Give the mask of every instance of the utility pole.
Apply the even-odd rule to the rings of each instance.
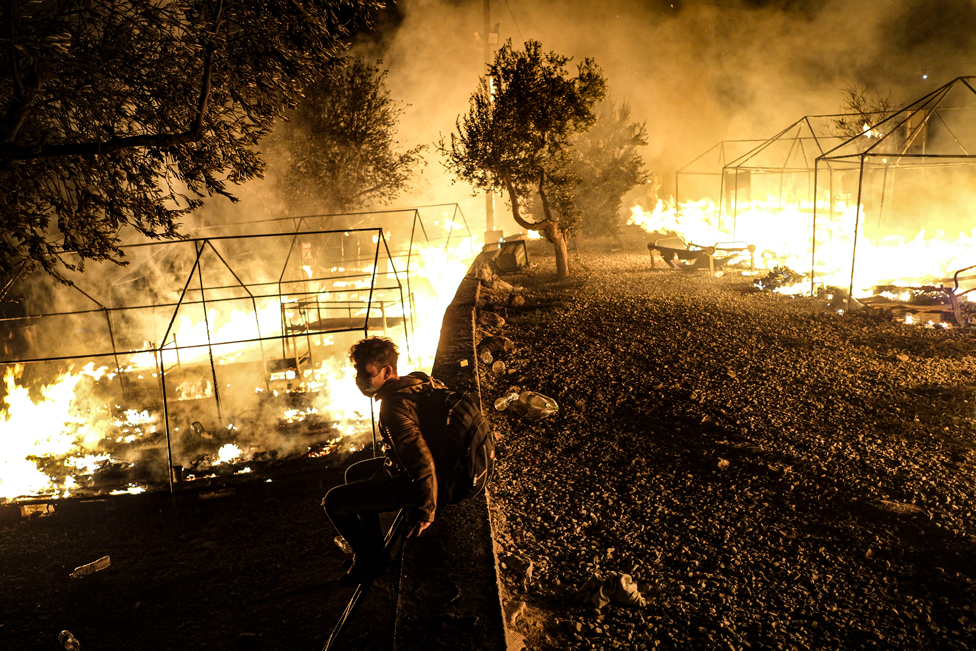
[[[484,61],[486,69],[491,63],[491,52],[490,35],[491,31],[490,18],[490,0],[483,0],[483,29],[482,33],[483,37]],[[486,224],[485,243],[487,244],[496,241],[494,219],[494,198],[492,190],[488,189],[485,194],[485,206]],[[490,83],[489,79],[489,88],[491,88]]]

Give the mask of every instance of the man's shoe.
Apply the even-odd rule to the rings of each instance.
[[[370,582],[384,575],[386,571],[386,562],[383,558],[373,559],[360,559],[358,556],[353,562],[347,573],[338,579],[339,586],[348,587],[356,586],[363,583]]]

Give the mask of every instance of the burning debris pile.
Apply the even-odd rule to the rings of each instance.
[[[752,283],[760,289],[767,291],[774,291],[781,288],[789,288],[803,282],[807,277],[803,274],[798,273],[787,267],[781,266],[775,266],[762,276],[755,279]]]
[[[532,648],[944,648],[950,643],[966,649],[976,644],[973,556],[976,545],[976,469],[973,366],[976,347],[969,332],[912,327],[897,323],[840,317],[822,298],[789,298],[751,291],[748,278],[649,272],[646,255],[582,255],[587,272],[569,281],[552,282],[553,261],[536,256],[534,269],[506,279],[524,287],[525,306],[509,312],[505,327],[483,330],[514,341],[503,376],[482,367],[481,385],[487,405],[514,383],[553,397],[561,407],[553,417],[529,423],[507,411],[490,415],[500,437],[498,470],[490,494],[500,558],[505,558],[506,615]],[[610,602],[597,610],[579,591],[596,578],[631,576],[647,607]]]

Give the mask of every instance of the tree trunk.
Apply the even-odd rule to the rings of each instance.
[[[563,279],[568,278],[570,274],[567,243],[565,235],[559,224],[552,217],[549,203],[545,188],[545,175],[543,171],[540,175],[538,190],[546,217],[546,223],[545,233],[553,244],[556,261],[557,279]]]
[[[556,261],[556,274],[558,279],[564,279],[570,277],[569,261],[567,241],[562,231],[558,226],[554,224],[550,236],[552,240],[554,248]]]
[[[513,212],[513,218],[519,226],[528,230],[534,230],[542,232],[553,244],[556,261],[556,271],[558,280],[568,278],[570,274],[568,252],[566,239],[558,224],[549,215],[547,199],[540,185],[540,194],[543,200],[544,209],[549,218],[541,222],[531,223],[526,221],[521,215],[519,205],[518,196],[509,174],[501,176],[508,190]]]

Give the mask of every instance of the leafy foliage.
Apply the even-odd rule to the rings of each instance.
[[[233,198],[227,187],[261,175],[265,165],[252,147],[265,135],[285,108],[296,104],[304,87],[337,65],[350,27],[367,20],[374,3],[367,0],[172,0],[164,3],[151,0],[54,0],[40,4],[7,0],[2,5],[3,36],[0,40],[0,216],[4,227],[0,242],[0,268],[5,274],[42,267],[59,278],[62,267],[75,268],[62,254],[76,252],[80,268],[87,259],[121,261],[120,230],[128,226],[150,238],[179,237],[180,220],[199,205],[202,196],[218,194]]]
[[[354,60],[341,74],[319,80],[305,91],[305,99],[289,114],[290,122],[282,124],[267,141],[266,153],[272,165],[280,161],[282,167],[278,186],[297,201],[297,208],[306,212],[348,212],[375,202],[388,205],[407,186],[413,171],[423,162],[422,153],[427,146],[421,145],[397,154],[396,130],[398,120],[403,111],[399,103],[390,97],[384,81],[387,73],[361,60]]]
[[[569,272],[565,238],[578,227],[580,214],[571,191],[579,181],[569,168],[571,136],[591,128],[596,118],[592,107],[605,96],[606,84],[601,70],[592,59],[586,58],[577,67],[576,76],[570,76],[567,66],[571,58],[551,52],[544,53],[538,41],[526,41],[524,51],[514,50],[510,39],[498,52],[486,78],[482,78],[470,101],[470,111],[458,120],[449,141],[442,139],[438,150],[447,157],[447,167],[457,178],[484,190],[505,188],[508,192],[515,221],[523,228],[542,231],[555,246],[558,276],[565,277]],[[531,222],[521,215],[520,206],[529,201],[533,193],[538,193],[543,217]]]
[[[583,216],[583,230],[591,235],[617,235],[617,230],[622,224],[622,201],[625,194],[636,186],[648,181],[649,177],[638,148],[647,144],[645,123],[630,122],[631,109],[628,103],[617,104],[610,98],[598,104],[596,122],[591,129],[576,136],[572,139],[573,148],[572,173],[581,180],[575,192],[576,202]]]

